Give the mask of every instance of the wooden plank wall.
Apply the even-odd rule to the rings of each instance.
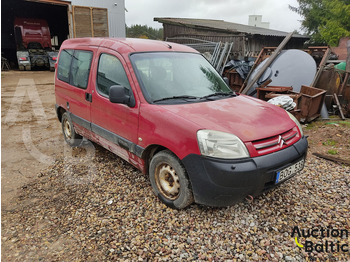
[[[93,8],[92,11],[93,28],[94,36],[97,37],[105,37],[109,36],[108,29],[108,18],[107,9],[95,8]]]
[[[73,24],[74,24],[73,28],[74,34],[73,34],[75,38],[82,37],[109,37],[108,24],[108,14],[107,9],[103,8],[98,8],[78,6],[73,6]]]
[[[235,32],[230,33],[230,32],[222,30],[217,30],[208,28],[206,29],[184,26],[169,24],[163,24],[164,32],[164,39],[168,38],[179,37],[184,37],[195,38],[208,41],[215,42],[226,42],[233,43],[233,48],[231,53],[235,55],[242,56],[257,56],[263,47],[275,47],[279,45],[281,41],[285,38],[281,36],[275,36],[253,35],[243,33]],[[292,38],[286,46],[287,49],[296,48],[298,49],[303,48],[303,44],[305,41],[305,39],[299,38]]]
[[[91,12],[90,7],[87,7],[73,6],[73,11],[74,31],[74,37],[87,37],[92,36],[92,35]]]

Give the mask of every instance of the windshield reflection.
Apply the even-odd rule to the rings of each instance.
[[[221,77],[206,59],[199,54],[191,53],[159,52],[153,53],[137,53],[131,55],[131,60],[146,100],[151,103],[159,101],[174,99],[181,97],[187,102],[186,97],[193,98],[200,98],[217,93],[232,93],[231,89],[227,86]]]

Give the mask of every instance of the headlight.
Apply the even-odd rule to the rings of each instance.
[[[290,113],[286,111],[291,119],[295,122],[298,127],[302,137],[304,136],[301,124],[300,125],[299,121],[294,117],[295,116]]]
[[[197,133],[197,137],[200,150],[201,154],[207,156],[226,159],[234,159],[248,157],[250,156],[246,147],[240,139],[235,135],[218,131],[208,130],[199,130]]]

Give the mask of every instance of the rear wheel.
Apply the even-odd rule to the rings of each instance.
[[[61,120],[63,134],[64,136],[65,141],[71,146],[74,147],[76,147],[80,145],[82,141],[82,136],[79,135],[75,132],[73,124],[69,115],[66,111],[62,116],[62,122]]]
[[[185,169],[178,158],[174,154],[167,150],[157,153],[152,159],[150,165],[149,172],[151,184],[154,192],[159,198],[163,203],[172,208],[181,209],[186,207],[193,203],[193,195],[190,183]]]

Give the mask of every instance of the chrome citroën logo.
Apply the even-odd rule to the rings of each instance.
[[[278,143],[280,147],[281,148],[282,148],[283,144],[287,145],[286,141],[283,139],[281,135],[279,135],[278,142]]]

